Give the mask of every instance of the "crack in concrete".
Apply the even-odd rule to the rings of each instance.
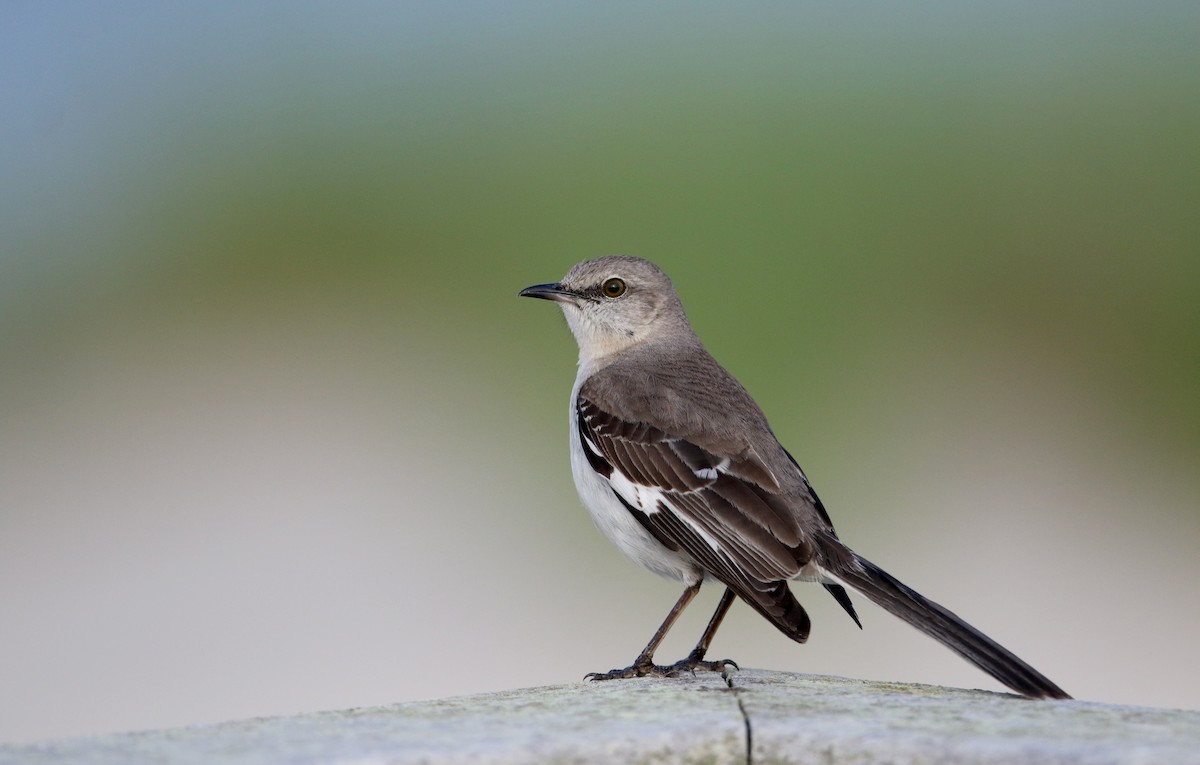
[[[739,695],[736,699],[737,704],[743,718],[745,730],[746,744],[746,761],[747,765],[753,765],[753,738],[750,718],[742,700]]]
[[[736,702],[744,723],[746,743],[746,765],[753,765],[753,736],[750,718],[740,694],[744,689],[734,687],[734,678],[738,670],[736,665],[726,665],[722,672],[722,676],[730,692],[734,694]]]

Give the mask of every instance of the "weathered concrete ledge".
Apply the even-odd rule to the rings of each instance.
[[[563,685],[457,698],[154,731],[69,739],[30,745],[0,746],[0,763],[39,765],[44,763],[199,764],[351,763],[355,765],[425,763],[806,763],[1021,763],[1025,764],[1200,763],[1200,712],[1117,706],[1077,701],[1033,701],[991,692],[873,682],[746,669],[734,676],[732,691],[718,675]]]

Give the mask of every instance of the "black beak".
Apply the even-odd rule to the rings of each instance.
[[[524,289],[519,292],[517,296],[538,298],[556,301],[565,301],[573,298],[575,294],[558,283],[549,283],[530,286]]]

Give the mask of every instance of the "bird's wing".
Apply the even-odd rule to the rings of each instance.
[[[814,554],[813,541],[792,505],[799,500],[780,492],[776,485],[765,486],[747,476],[772,475],[757,459],[752,449],[742,449],[736,454],[716,454],[686,438],[676,436],[647,423],[627,421],[583,393],[576,400],[576,418],[582,446],[592,468],[606,479],[627,510],[664,546],[684,554],[729,587],[792,638],[803,642],[809,631],[808,617],[788,589],[785,581],[797,575]]]

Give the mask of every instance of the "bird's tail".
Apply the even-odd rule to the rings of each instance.
[[[843,547],[850,554],[830,572],[881,607],[940,642],[1002,683],[1017,692],[1032,698],[1070,699],[1069,695],[1047,678],[1012,653],[944,607],[924,597],[872,563]]]

